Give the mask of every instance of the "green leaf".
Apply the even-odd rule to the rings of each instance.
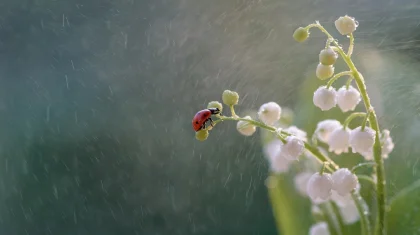
[[[420,206],[420,180],[414,181],[414,183],[403,189],[393,197],[389,200],[390,210],[388,213],[388,234],[412,234],[410,235],[420,234],[420,212],[419,214]]]
[[[290,235],[307,234],[306,226],[302,226],[301,216],[300,211],[296,208],[296,204],[291,202],[295,201],[294,200],[290,188],[289,188],[286,180],[283,175],[273,175],[268,179],[272,182],[267,183],[276,187],[268,187],[269,195],[271,202],[272,208],[278,230],[283,235]]]

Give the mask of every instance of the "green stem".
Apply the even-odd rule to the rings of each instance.
[[[331,201],[330,203],[333,213],[334,213],[337,220],[337,224],[339,228],[339,229],[343,234],[345,230],[345,226],[343,218],[341,212],[339,208],[335,202]]]
[[[338,227],[333,215],[333,211],[328,207],[329,203],[323,203],[325,204],[320,204],[319,207],[324,215],[325,222],[328,224],[329,230],[331,235],[342,235],[341,231]]]
[[[350,76],[347,81],[346,84],[346,89],[348,90],[350,86],[353,79],[353,78],[354,77]]]
[[[361,131],[364,131],[365,128],[369,117],[371,112],[370,111],[372,110],[369,110],[366,115],[362,123],[361,127]]]
[[[370,183],[375,186],[376,184],[376,183],[372,177],[365,175],[355,175],[357,176],[359,180],[364,180]]]
[[[361,225],[362,235],[370,235],[371,233],[370,226],[370,222],[368,216],[368,208],[365,202],[362,198],[359,193],[353,192],[352,195],[352,197],[354,201],[356,206],[359,213],[359,215],[363,215],[360,219]]]
[[[366,113],[362,112],[355,112],[351,114],[346,118],[346,119],[343,124],[343,127],[346,128],[347,128],[350,123],[354,118],[359,117],[366,117]]]
[[[316,24],[310,24],[305,28],[308,29],[315,27],[321,31],[336,45],[338,53],[342,56],[343,59],[353,73],[353,76],[355,80],[360,92],[363,99],[366,110],[371,112],[369,119],[370,125],[372,129],[376,131],[375,139],[375,143],[373,148],[374,158],[377,165],[376,168],[377,182],[376,186],[377,196],[377,223],[375,227],[375,234],[382,235],[386,235],[386,224],[385,220],[386,206],[386,189],[385,187],[386,183],[383,160],[381,155],[380,132],[379,125],[377,119],[376,114],[370,102],[370,99],[367,92],[363,76],[359,72],[351,59],[343,50],[338,43],[326,29],[317,22]]]
[[[321,167],[320,175],[324,175],[322,174],[324,173],[326,168],[328,164],[328,162],[324,162],[323,165],[322,169]]]
[[[335,75],[329,80],[327,84],[327,88],[328,88],[339,78],[343,76],[350,76],[354,73],[351,71],[343,71],[345,72],[341,72]]]
[[[376,166],[376,163],[372,162],[364,162],[366,163],[361,163],[353,167],[351,171],[353,172],[351,173],[355,173],[356,170],[363,167],[368,166]]]
[[[230,107],[231,115],[233,117],[238,117],[235,112],[234,107],[233,105],[228,106]]]

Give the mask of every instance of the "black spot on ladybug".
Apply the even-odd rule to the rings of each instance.
[[[197,124],[198,124],[198,121],[194,122]]]

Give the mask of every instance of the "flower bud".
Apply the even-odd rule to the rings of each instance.
[[[352,17],[346,15],[346,16],[339,17],[335,22],[335,26],[339,33],[343,35],[347,35],[353,33],[356,29],[358,26],[358,22]]]
[[[350,129],[348,128],[337,128],[332,132],[328,141],[329,149],[330,152],[334,152],[336,154],[347,153],[350,146],[349,140],[350,138]]]
[[[322,200],[327,200],[331,196],[332,188],[332,179],[330,174],[326,173],[321,174],[317,172],[317,173],[313,174],[309,180],[308,182],[307,189],[307,193],[313,201]]]
[[[225,90],[222,95],[222,97],[223,103],[229,106],[236,105],[238,104],[239,96],[240,95],[236,92],[228,90]]]
[[[221,111],[219,112],[222,113],[223,107],[223,106],[220,102],[216,101],[211,101],[210,103],[209,101],[207,108],[217,108]]]
[[[321,63],[319,63],[316,69],[316,77],[320,79],[321,80],[325,80],[332,77],[334,73],[334,67],[331,65],[325,65]]]
[[[281,112],[281,108],[277,103],[273,102],[270,102],[263,104],[259,109],[258,113],[259,119],[263,122],[268,125],[272,125],[277,121],[280,119]]]
[[[298,137],[292,136],[288,136],[286,139],[286,143],[282,145],[280,149],[281,153],[286,159],[291,160],[297,160],[299,156],[303,153],[304,147],[304,142],[300,139]]]
[[[349,195],[352,190],[356,189],[356,188],[358,184],[358,180],[356,176],[351,171],[346,168],[342,168],[332,173],[333,188],[339,195],[344,196]]]
[[[352,86],[349,86],[348,90],[344,85],[343,87],[342,87],[338,90],[337,95],[337,103],[340,108],[343,112],[352,111],[354,110],[357,105],[361,100],[361,96],[358,90]]]
[[[325,222],[320,222],[316,224],[315,224],[310,227],[309,235],[330,235],[329,229],[328,228],[328,224]]]
[[[302,42],[306,40],[309,36],[309,31],[306,29],[302,27],[300,27],[296,29],[293,34],[293,38],[298,42]]]
[[[319,55],[319,59],[320,63],[327,66],[332,65],[335,63],[338,57],[338,54],[330,47],[327,48],[322,50]]]
[[[339,121],[330,119],[326,119],[318,123],[315,132],[316,135],[319,140],[325,143],[329,143],[328,142],[330,135],[335,129],[343,127]]]
[[[201,130],[197,131],[195,136],[197,140],[201,141],[205,141],[208,137],[209,136],[209,132],[206,130]]]
[[[361,127],[358,127],[351,131],[350,136],[350,146],[352,147],[352,151],[355,153],[359,153],[363,155],[367,153],[372,152],[373,146],[375,142],[375,131],[367,126],[362,132]]]
[[[246,136],[250,136],[254,134],[256,130],[256,127],[248,122],[244,121],[238,121],[237,124],[237,129],[242,135]],[[243,118],[251,120],[253,119],[249,116],[247,116]]]
[[[337,99],[336,98],[336,90],[332,87],[327,88],[326,86],[321,86],[314,92],[313,101],[314,105],[318,107],[323,111],[324,111],[328,110],[336,106]]]

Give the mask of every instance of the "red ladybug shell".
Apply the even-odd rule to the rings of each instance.
[[[192,125],[194,130],[197,131],[201,130],[203,126],[204,123],[211,117],[212,113],[209,109],[204,109],[206,110],[202,110],[198,112],[197,112],[192,120]]]

